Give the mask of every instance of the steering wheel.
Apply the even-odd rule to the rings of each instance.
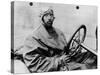
[[[80,52],[82,49],[83,48],[79,45],[84,42],[86,35],[86,26],[85,25],[81,25],[74,33],[70,39],[68,43],[67,48],[69,51],[68,55],[69,54],[71,56],[73,56]]]

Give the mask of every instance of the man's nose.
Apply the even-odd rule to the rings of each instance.
[[[51,16],[48,16],[48,19],[51,19]]]
[[[49,16],[48,20],[52,20],[51,16],[50,18]]]

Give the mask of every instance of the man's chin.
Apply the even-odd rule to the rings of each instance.
[[[52,24],[48,24],[47,27],[52,27]]]
[[[52,25],[46,25],[46,28],[52,28]]]
[[[51,28],[52,27],[52,23],[48,23],[46,24],[45,25],[46,28]]]

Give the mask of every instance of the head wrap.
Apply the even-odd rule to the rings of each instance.
[[[53,9],[52,8],[48,8],[44,7],[45,8],[41,9],[39,17],[43,17],[43,15],[48,14],[53,14],[54,15]]]

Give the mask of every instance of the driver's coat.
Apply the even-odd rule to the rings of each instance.
[[[19,53],[23,54],[24,60],[26,65],[30,71],[31,72],[40,72],[53,71],[62,70],[57,67],[61,67],[60,63],[59,62],[59,57],[56,56],[56,55],[52,57],[48,57],[43,55],[42,53],[42,55],[35,52],[35,51],[39,49],[36,48],[40,47],[47,51],[48,49],[40,44],[40,43],[35,40],[34,37],[38,39],[41,39],[41,41],[50,46],[54,48],[58,48],[62,50],[63,50],[66,45],[67,45],[65,37],[61,31],[55,28],[56,33],[58,34],[58,38],[55,39],[51,37],[42,25],[40,25],[40,27],[35,31],[34,31],[32,35],[28,36],[28,38],[26,38],[23,48],[22,47],[20,51],[19,49]],[[64,68],[63,69],[64,71]]]

